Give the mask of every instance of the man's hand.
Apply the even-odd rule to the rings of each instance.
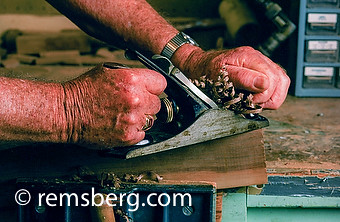
[[[230,78],[236,88],[251,91],[254,95],[253,102],[260,105],[264,108],[269,109],[278,109],[284,101],[286,97],[290,83],[290,79],[289,78],[283,69],[258,51],[250,47],[240,47],[238,48],[221,51],[216,51],[204,52],[199,49],[192,51],[187,60],[181,64],[184,72],[190,76],[190,78],[198,78],[202,75],[207,75],[208,77],[213,79],[217,77],[218,73],[222,66],[226,66],[226,70],[228,71]]]
[[[70,142],[86,145],[93,148],[99,147],[103,148],[107,147],[122,146],[135,144],[144,138],[145,133],[142,129],[146,122],[146,114],[153,115],[157,113],[160,109],[160,101],[158,97],[166,87],[166,81],[163,76],[153,71],[146,69],[132,69],[128,68],[112,69],[100,65],[76,79],[64,84],[65,94],[66,131],[67,139]]]

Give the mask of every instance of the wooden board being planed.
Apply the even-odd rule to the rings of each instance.
[[[52,144],[37,144],[29,146],[23,146],[0,151],[0,187],[7,187],[6,189],[0,188],[0,207],[9,203],[15,204],[13,198],[15,191],[14,182],[16,178],[55,178],[75,175],[76,168],[80,166],[85,167],[98,174],[105,172],[112,172],[118,174],[130,173],[133,174],[139,174],[148,171],[152,171],[162,176],[166,180],[204,181],[216,183],[218,189],[235,187],[267,183],[267,178],[265,166],[265,161],[262,130],[256,130],[250,132],[214,140],[173,150],[126,160],[100,156],[97,151],[75,146]]]

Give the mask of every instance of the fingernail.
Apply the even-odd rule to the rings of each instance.
[[[253,84],[254,82],[254,87],[256,87],[258,89],[266,89],[267,87],[267,78],[259,76],[260,77],[257,77],[255,78]]]

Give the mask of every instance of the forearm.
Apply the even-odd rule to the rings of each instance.
[[[167,42],[179,32],[164,19],[144,0],[82,0],[46,0],[52,5],[65,15],[86,32],[96,38],[114,45],[118,45],[123,48],[128,46],[152,52],[154,54],[160,54]],[[196,47],[188,45],[180,48],[181,52],[175,53],[172,60],[175,66],[181,68],[183,62],[190,54],[194,50],[200,50]]]
[[[67,140],[65,123],[66,119],[64,110],[64,91],[61,84],[39,82],[1,77],[0,82],[0,137],[2,141],[40,142],[63,142]]]
[[[116,43],[117,38],[122,42],[146,49],[158,54],[160,53],[164,46],[173,36],[177,34],[177,30],[169,24],[144,0],[87,0],[46,0],[52,5],[69,18],[81,28],[88,33],[101,40],[114,44]]]

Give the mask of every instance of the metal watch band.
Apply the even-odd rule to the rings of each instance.
[[[161,53],[161,55],[169,59],[171,59],[171,58],[177,49],[181,47],[183,45],[187,43],[190,44],[197,46],[199,45],[189,36],[182,32],[180,32],[169,41],[164,48]]]

